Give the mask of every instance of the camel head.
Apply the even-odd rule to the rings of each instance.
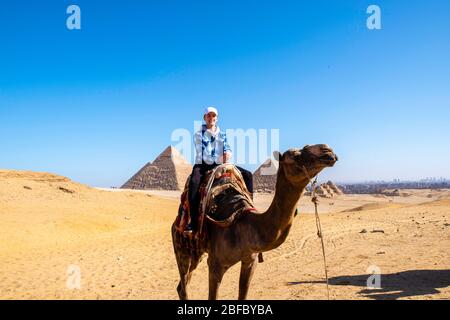
[[[278,159],[280,165],[279,167],[279,171],[284,172],[286,179],[290,181],[293,185],[297,185],[309,178],[313,178],[326,167],[332,167],[338,159],[337,155],[333,151],[328,145],[324,144],[311,145],[307,145],[301,149],[297,148],[293,148],[288,150],[282,154],[278,152],[274,152],[275,159]]]

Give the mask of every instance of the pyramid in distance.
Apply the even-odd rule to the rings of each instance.
[[[134,175],[121,187],[122,189],[157,190],[183,190],[187,178],[190,174],[192,170],[192,166],[187,161],[175,147],[169,145],[153,162],[149,162]]]
[[[254,189],[256,192],[271,193],[275,191],[276,182],[277,178],[278,164],[273,159],[269,158],[256,170],[253,174]]]

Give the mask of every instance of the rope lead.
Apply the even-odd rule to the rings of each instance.
[[[329,290],[329,285],[327,267],[325,250],[322,230],[321,227],[320,220],[318,212],[318,201],[317,197],[316,192],[317,176],[316,176],[314,181],[311,182],[311,193],[312,197],[311,201],[314,203],[315,209],[315,216],[316,220],[317,234],[321,241],[323,257],[325,274],[327,290],[327,296],[328,300],[330,299]],[[303,167],[309,181],[311,181],[311,179],[305,167]]]

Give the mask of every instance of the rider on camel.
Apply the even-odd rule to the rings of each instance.
[[[216,108],[212,107],[207,107],[204,112],[203,118],[205,122],[202,126],[201,130],[195,133],[194,140],[196,151],[196,155],[195,164],[192,171],[189,183],[188,196],[190,207],[190,212],[191,222],[187,227],[185,233],[191,233],[197,231],[199,210],[200,196],[199,188],[203,178],[208,171],[223,163],[229,163],[231,158],[231,150],[227,140],[225,131],[221,131],[216,124],[218,120],[218,112]],[[253,192],[253,186],[252,173],[246,169],[236,166],[243,176],[247,188],[252,196]]]

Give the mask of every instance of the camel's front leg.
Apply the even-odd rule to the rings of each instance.
[[[218,291],[224,274],[228,268],[228,267],[222,265],[218,262],[213,259],[208,259],[209,275],[209,300],[217,300],[218,296]]]
[[[257,264],[256,255],[254,255],[251,259],[247,260],[243,260],[241,264],[241,268],[239,284],[239,295],[238,299],[241,300],[245,300],[247,296],[251,280]]]

